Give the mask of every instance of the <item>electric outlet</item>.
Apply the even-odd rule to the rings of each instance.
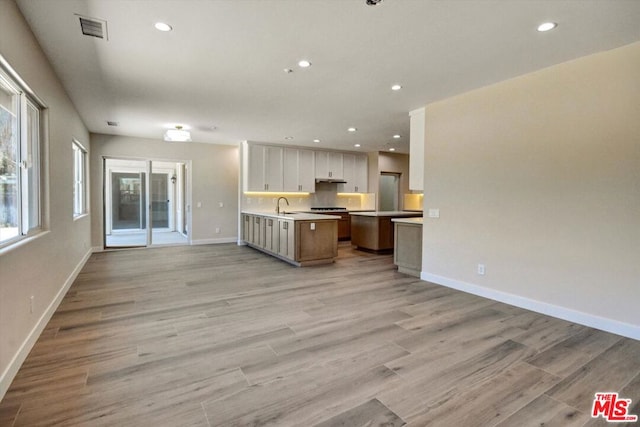
[[[198,207],[196,208],[201,208],[202,206],[202,202],[198,201],[196,205]]]
[[[314,223],[310,223],[310,230],[315,230],[316,228],[316,224]]]
[[[30,298],[29,305],[30,309],[30,313],[33,314],[34,310],[34,296],[31,296]]]
[[[485,275],[485,265],[483,264],[478,264],[477,267],[477,274],[480,275]]]
[[[428,212],[428,216],[431,218],[439,218],[440,216],[439,209],[429,209]]]
[[[216,227],[215,229],[215,233],[218,234],[220,234],[221,230],[220,227]]]

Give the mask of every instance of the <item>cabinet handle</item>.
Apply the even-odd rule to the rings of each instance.
[[[284,222],[283,225],[283,229],[287,230],[288,228],[288,222]]]
[[[331,170],[329,173],[329,177],[332,177],[332,173]]]

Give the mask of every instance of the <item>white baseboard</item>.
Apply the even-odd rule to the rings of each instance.
[[[423,271],[420,275],[421,280],[430,282],[511,305],[586,326],[609,332],[637,340],[640,340],[640,325],[635,325],[579,311],[569,308],[497,290],[441,276],[428,273]]]
[[[191,244],[194,245],[217,244],[230,243],[236,243],[237,241],[237,237],[229,237],[225,238],[207,239],[192,240]]]
[[[102,247],[92,247],[92,253],[95,253],[104,252],[104,248]]]
[[[63,285],[42,315],[38,320],[29,334],[22,344],[5,370],[0,377],[0,401],[2,400],[15,376],[44,329],[55,312],[65,295],[92,254],[92,250],[90,248],[68,277]]]

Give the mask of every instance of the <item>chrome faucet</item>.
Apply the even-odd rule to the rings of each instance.
[[[277,201],[277,204],[276,211],[279,216],[280,212],[280,200],[284,199],[287,205],[288,206],[289,206],[289,202],[287,198],[285,197],[279,197]]]

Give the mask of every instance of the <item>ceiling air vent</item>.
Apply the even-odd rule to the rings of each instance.
[[[116,127],[118,126],[118,122],[112,121],[107,121],[107,125],[109,126]]]
[[[107,40],[107,22],[103,20],[95,18],[91,18],[78,15],[80,23],[82,34],[88,36]]]

